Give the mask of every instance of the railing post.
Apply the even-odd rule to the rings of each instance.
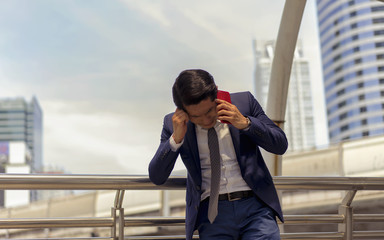
[[[116,220],[117,222],[116,217],[116,210],[113,206],[111,209],[111,216],[113,220],[113,225],[111,229],[111,237],[115,240],[117,239],[116,234],[117,224]]]
[[[114,207],[112,207],[112,216],[114,224],[111,235],[113,239],[118,240],[124,240],[124,229],[125,225],[124,214],[124,209],[122,206],[124,194],[125,190],[118,190],[116,193]],[[118,230],[118,235],[117,232],[117,228]],[[118,215],[117,217],[117,213],[118,211]]]
[[[338,225],[338,231],[344,233],[344,240],[353,240],[353,209],[351,206],[353,199],[356,194],[357,190],[352,190],[354,191],[348,191],[341,204],[339,207],[338,212],[339,214],[344,216],[344,221],[343,223]]]
[[[169,200],[170,202],[169,191],[167,190],[162,190],[161,193],[161,216],[166,217],[170,216],[170,209]]]

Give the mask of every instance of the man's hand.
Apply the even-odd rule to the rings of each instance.
[[[220,99],[216,99],[217,106],[218,120],[228,121],[229,122],[235,127],[239,129],[244,129],[248,127],[248,122],[246,118],[240,112],[236,106],[226,101]]]
[[[187,124],[189,120],[188,114],[184,111],[178,108],[177,108],[175,112],[172,117],[173,129],[173,134],[172,136],[174,140],[177,144],[182,142],[182,140],[183,140],[187,130]]]

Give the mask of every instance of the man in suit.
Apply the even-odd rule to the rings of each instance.
[[[255,98],[248,92],[235,93],[231,94],[231,103],[217,99],[217,87],[212,76],[208,72],[198,69],[181,71],[172,88],[173,99],[177,108],[175,112],[165,116],[160,145],[149,166],[149,176],[152,182],[158,185],[163,184],[169,177],[179,154],[188,172],[187,181],[186,204],[186,239],[192,239],[193,231],[198,230],[200,239],[219,240],[245,240],[256,239],[271,240],[280,239],[279,229],[276,220],[276,216],[283,222],[282,213],[278,197],[270,174],[260,152],[259,147],[275,154],[283,154],[286,150],[288,145],[285,133],[268,118]],[[210,164],[218,158],[219,164],[218,168]],[[215,146],[211,139],[217,139]]]

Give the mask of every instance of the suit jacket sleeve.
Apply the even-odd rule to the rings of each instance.
[[[171,149],[169,139],[172,135],[173,131],[172,122],[171,118],[173,114],[169,114],[165,116],[161,136],[161,140],[160,145],[155,155],[151,161],[149,165],[149,177],[152,182],[157,185],[161,185],[167,180],[171,173],[173,169],[178,156],[180,152],[173,152]]]
[[[253,96],[252,94],[248,92],[249,110],[248,108],[249,115],[245,115],[250,119],[251,123],[250,128],[246,131],[243,132],[249,136],[254,143],[269,152],[276,154],[282,154],[286,151],[288,146],[288,142],[285,134],[280,127],[279,127],[270,119],[266,115],[258,102]]]

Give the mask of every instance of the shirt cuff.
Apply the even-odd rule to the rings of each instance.
[[[170,142],[171,151],[172,150],[173,152],[177,152],[179,148],[180,148],[184,141],[184,138],[181,143],[177,144],[174,139],[172,134],[169,140]]]

